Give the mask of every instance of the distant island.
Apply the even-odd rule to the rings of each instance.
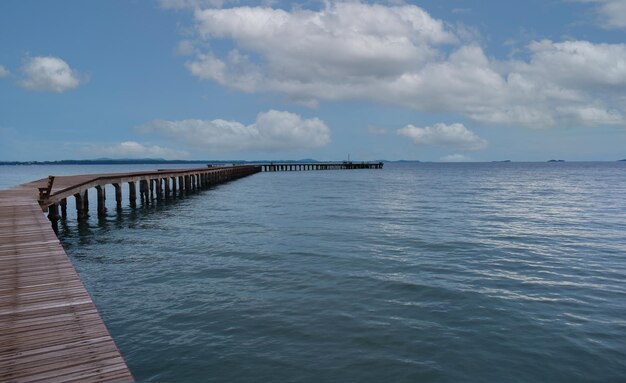
[[[561,159],[555,160],[557,159],[553,159],[546,161],[549,162],[564,162],[566,161]]]
[[[210,162],[211,161],[191,160],[171,160],[147,158],[139,159],[118,159],[102,158],[100,159],[78,160],[39,161],[0,161],[0,165],[100,165],[123,164],[197,164]]]

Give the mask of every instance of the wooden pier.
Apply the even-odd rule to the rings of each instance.
[[[133,377],[98,313],[97,309],[56,236],[55,230],[58,220],[67,218],[68,198],[74,198],[77,219],[85,219],[89,213],[89,189],[96,189],[96,211],[99,217],[107,214],[106,188],[113,189],[116,208],[122,208],[123,194],[127,195],[129,207],[136,207],[138,198],[142,205],[151,205],[178,194],[191,192],[260,172],[348,169],[382,169],[383,163],[365,163],[340,162],[336,163],[270,163],[253,165],[188,169],[166,169],[157,171],[48,177],[0,192],[0,382],[77,382],[132,381]],[[129,188],[124,194],[122,188]]]
[[[259,165],[263,172],[288,171],[298,171],[321,170],[340,170],[363,169],[382,169],[385,163],[381,162],[357,162],[345,161],[343,162],[325,162],[303,163],[264,163]]]
[[[36,181],[0,192],[0,382],[75,382],[132,381],[133,377],[98,313],[97,309],[56,236],[50,223],[59,219],[59,207],[63,216],[67,213],[66,197],[74,196],[79,219],[86,214],[88,208],[87,189],[97,189],[98,215],[105,212],[105,185],[114,185],[117,205],[121,206],[121,186],[128,183],[130,204],[136,204],[138,185],[140,198],[149,204],[155,198],[164,198],[177,191],[193,191],[261,171],[259,166],[226,167],[113,174],[100,174],[52,177]],[[41,209],[48,209],[48,221]]]

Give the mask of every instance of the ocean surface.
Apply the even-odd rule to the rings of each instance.
[[[112,189],[108,189],[108,216],[98,220],[93,204],[89,220],[78,224],[70,205],[70,218],[60,225],[59,237],[100,310],[102,316],[138,381],[180,382],[626,382],[626,162],[609,163],[442,163],[386,164],[384,169],[262,173],[149,207],[115,209]],[[53,174],[108,172],[156,168],[149,166],[0,166],[0,189]]]

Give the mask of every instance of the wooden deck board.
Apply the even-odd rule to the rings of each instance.
[[[0,191],[0,381],[5,382],[133,381],[133,378],[90,297],[37,201],[38,194],[35,182],[9,190]]]

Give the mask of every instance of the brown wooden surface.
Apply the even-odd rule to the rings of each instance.
[[[38,187],[46,187],[47,178],[0,192],[0,382],[79,382],[132,381],[132,376],[113,340],[101,319],[95,306],[38,203]],[[83,182],[94,176],[57,177],[51,192],[75,182]]]

